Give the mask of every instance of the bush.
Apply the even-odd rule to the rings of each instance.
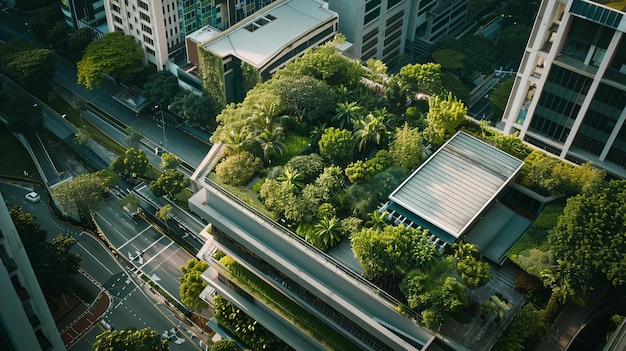
[[[253,156],[253,155],[246,151],[242,151],[227,157],[218,164],[216,168],[216,173],[219,180],[225,184],[239,186],[246,185],[261,168],[262,164],[261,159]]]
[[[286,163],[285,167],[289,167],[293,170],[298,172],[303,177],[302,181],[306,184],[308,184],[312,182],[321,174],[324,169],[324,163],[322,158],[320,155],[313,153],[314,154],[296,156],[291,159]]]
[[[517,276],[514,284],[514,288],[519,291],[526,294],[526,293],[533,294],[538,292],[543,289],[543,285],[542,281],[538,278],[523,271]]]

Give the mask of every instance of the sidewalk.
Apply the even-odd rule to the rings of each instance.
[[[566,305],[546,334],[542,339],[540,344],[536,347],[535,351],[559,351],[566,350],[569,345],[579,332],[580,328],[584,326],[589,315],[594,311],[596,307],[602,300],[608,290],[608,286],[601,290],[593,291],[589,298],[589,302],[584,307],[571,302]]]

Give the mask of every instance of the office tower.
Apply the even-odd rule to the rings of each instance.
[[[106,17],[104,4],[104,0],[61,0],[61,7],[66,24],[69,26],[75,28],[80,28],[86,25],[93,27],[97,27],[106,22]]]
[[[614,177],[626,178],[626,49],[626,23],[624,2],[602,4],[598,1],[584,0],[543,0],[541,4],[503,117],[506,133],[519,132],[520,138],[563,159],[579,163],[590,161],[603,168]]]
[[[20,239],[1,194],[0,195],[0,255],[3,265],[0,269],[0,350],[65,350],[63,343],[48,306]]]

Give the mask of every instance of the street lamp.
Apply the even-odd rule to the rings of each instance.
[[[162,122],[163,138],[163,145],[164,149],[167,149],[166,142],[166,134],[164,118],[163,111],[161,107],[160,112]],[[155,109],[159,109],[159,105],[155,105]]]

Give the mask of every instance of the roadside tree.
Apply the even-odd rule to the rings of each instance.
[[[30,133],[43,131],[43,116],[40,107],[32,100],[22,95],[20,95],[12,99],[10,98],[2,110],[7,117],[9,129],[12,131],[22,133]]]
[[[150,183],[149,187],[152,192],[157,196],[162,196],[166,195],[170,198],[173,198],[176,194],[180,193],[184,189],[189,186],[190,182],[189,178],[185,178],[183,173],[177,170],[173,169],[168,169],[163,173],[155,180]]]
[[[126,36],[120,32],[113,32],[104,35],[101,39],[92,42],[86,47],[85,52],[82,58],[77,64],[78,74],[77,72],[78,84],[84,85],[88,89],[92,89],[101,85],[105,80],[105,76],[107,75],[119,82],[126,84],[132,82],[137,76],[143,72],[143,51],[131,36]]]
[[[125,209],[132,214],[136,214],[139,210],[140,199],[139,198],[136,194],[132,193],[130,193],[122,198],[119,202],[118,204],[121,208]]]
[[[164,153],[161,157],[161,164],[160,166],[162,170],[175,169],[177,169],[181,164],[181,160],[176,156],[170,153]]]
[[[110,164],[109,168],[124,178],[128,179],[141,177],[144,173],[149,165],[149,161],[143,150],[132,148],[126,150],[125,154],[119,156]]]
[[[82,174],[71,180],[60,183],[53,188],[52,192],[59,204],[64,215],[74,217],[81,216],[85,218],[89,217],[90,211],[96,208],[104,198],[108,192],[115,184],[116,174],[105,170],[92,173]]]
[[[168,339],[161,339],[161,335],[153,329],[145,328],[140,330],[132,328],[117,330],[107,330],[98,335],[93,345],[93,351],[169,351]]]
[[[186,90],[184,90],[175,95],[169,107],[170,110],[183,118],[184,124],[188,126],[202,126],[213,125],[215,122],[215,117],[219,112],[220,108],[214,98],[206,93],[200,96]]]
[[[142,133],[139,130],[132,126],[127,126],[124,131],[127,135],[126,140],[130,147],[136,149],[139,145],[140,142],[143,137]]]
[[[88,27],[78,29],[72,34],[68,40],[68,46],[72,56],[78,58],[82,57],[83,53],[88,45],[93,41],[94,31]]]
[[[146,82],[143,86],[142,92],[146,98],[153,100],[165,106],[169,106],[173,102],[175,97],[180,91],[177,78],[170,71],[165,70],[152,74],[148,77]]]

